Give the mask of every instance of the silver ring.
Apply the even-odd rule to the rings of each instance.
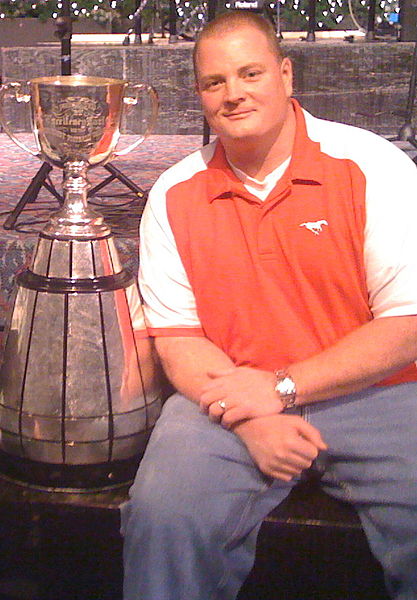
[[[226,409],[226,403],[223,401],[218,401],[218,404],[223,411],[227,410]]]

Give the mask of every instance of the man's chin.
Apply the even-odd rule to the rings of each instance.
[[[220,139],[228,140],[228,141],[237,143],[242,142],[248,143],[253,142],[258,142],[263,136],[258,133],[251,131],[232,131],[224,132],[224,131],[217,134]]]

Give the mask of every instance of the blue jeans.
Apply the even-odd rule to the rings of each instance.
[[[124,561],[125,567],[124,600],[234,600],[253,564],[258,531],[263,518],[285,498],[294,484],[266,478],[254,464],[244,445],[236,435],[207,420],[196,405],[176,393],[168,400],[158,421],[130,492],[130,499],[122,508],[122,532],[124,536]],[[382,388],[374,387],[360,393],[305,407],[300,414],[320,430],[329,450],[317,460],[323,469],[322,485],[327,492],[354,505],[359,514],[373,552],[383,566],[390,595],[397,600],[417,600],[417,383]]]

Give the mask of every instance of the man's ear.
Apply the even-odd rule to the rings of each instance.
[[[292,62],[288,57],[284,57],[281,62],[281,73],[283,82],[287,97],[291,97],[293,93],[293,75]]]

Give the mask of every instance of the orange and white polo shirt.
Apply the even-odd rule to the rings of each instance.
[[[216,141],[187,157],[162,175],[152,189],[141,223],[139,279],[149,333],[154,336],[205,336],[224,351],[236,364],[274,370],[314,355],[373,318],[417,314],[417,170],[413,162],[391,143],[368,131],[315,118],[293,101],[297,124],[294,147],[289,165],[266,199],[262,200],[248,190],[229,165],[220,141]],[[414,364],[392,378],[390,382],[417,380],[417,371]]]

